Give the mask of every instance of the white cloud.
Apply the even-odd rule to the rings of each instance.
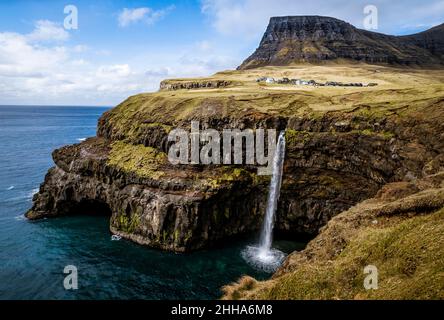
[[[35,74],[41,75],[46,70],[58,65],[66,59],[66,50],[62,47],[54,47],[50,48],[41,47],[31,44],[27,36],[25,36],[15,33],[0,33],[0,76],[11,77],[16,77],[27,76]]]
[[[196,43],[196,46],[198,49],[199,50],[207,52],[209,52],[213,50],[213,44],[208,41],[204,40]]]
[[[69,39],[69,34],[63,27],[56,23],[48,20],[40,20],[36,22],[34,31],[27,35],[27,38],[31,41],[65,41]]]
[[[168,67],[159,67],[155,68],[146,69],[145,74],[148,77],[152,77],[156,78],[159,77],[164,78],[169,77],[172,73],[172,69]]]
[[[72,63],[73,66],[83,66],[88,65],[88,62],[86,60],[82,59],[76,59],[78,60],[73,60]]]
[[[133,23],[140,22],[138,21],[143,21],[148,24],[153,24],[162,18],[175,8],[174,6],[170,6],[166,8],[159,10],[154,10],[150,8],[146,7],[137,8],[133,9],[124,8],[122,12],[119,14],[118,19],[119,26],[126,27]]]
[[[81,53],[85,52],[89,50],[89,47],[85,45],[77,45],[73,47],[73,51],[77,53]]]
[[[112,54],[110,50],[102,49],[98,50],[96,50],[95,53],[96,55],[103,56],[110,56]]]
[[[125,27],[132,23],[139,21],[145,18],[146,15],[151,12],[151,8],[140,8],[132,9],[124,8],[122,12],[120,13],[118,18],[119,24],[121,27]]]
[[[198,55],[194,54],[186,54],[180,57],[179,61],[182,66],[183,64],[183,72],[193,74],[206,75],[227,69],[231,69],[235,67],[238,63],[238,61],[229,56],[215,55]]]
[[[225,52],[215,44],[206,40],[198,41],[188,46],[175,46],[174,50],[159,47],[157,51],[138,52],[116,60],[109,51],[80,44],[76,45],[66,44],[62,45],[58,42],[48,41],[49,37],[39,37],[40,41],[28,35],[39,33],[41,24],[36,24],[34,31],[24,34],[9,32],[0,32],[0,104],[54,104],[89,105],[93,104],[114,105],[131,95],[143,92],[158,90],[160,81],[169,78],[207,76],[223,69],[234,67],[239,63],[230,57],[230,49],[225,47]]]
[[[8,32],[0,32],[0,103],[49,104],[86,104],[90,103],[109,104],[118,102],[131,94],[149,90],[143,71],[133,72],[128,64],[97,65],[82,58],[74,58],[70,54],[75,52],[76,56],[88,48],[81,46],[75,46],[70,48],[54,45],[46,45],[36,42],[37,37],[29,37],[29,34],[23,34]],[[41,25],[37,24],[35,30],[30,34],[38,34]]]
[[[114,77],[127,77],[131,74],[131,70],[129,65],[128,64],[125,64],[121,65],[116,65],[102,66],[98,68],[96,75],[101,78]]]

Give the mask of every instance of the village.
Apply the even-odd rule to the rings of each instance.
[[[314,80],[291,79],[285,77],[281,79],[277,79],[270,77],[260,77],[255,81],[259,83],[274,84],[280,84],[293,85],[304,86],[302,85],[309,86],[314,86],[319,87],[328,86],[351,87],[368,87],[377,86],[377,83],[370,83],[366,84],[362,83],[348,83],[329,81],[322,83],[317,82]]]

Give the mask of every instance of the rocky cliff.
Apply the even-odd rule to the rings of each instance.
[[[359,61],[369,63],[377,63],[411,65],[423,65],[444,64],[444,24],[424,32],[409,36],[392,36],[358,29],[346,22],[334,18],[318,16],[289,16],[285,17],[272,17],[259,46],[253,54],[242,63],[239,69],[246,69],[269,65],[282,66],[300,62],[316,63],[341,59]]]
[[[420,88],[395,89],[389,84],[376,88],[331,88],[324,91],[311,91],[267,89],[256,82],[254,75],[239,71],[226,78],[251,79],[234,88],[213,88],[198,90],[181,89],[133,96],[103,115],[99,121],[97,136],[81,143],[56,150],[53,154],[55,167],[50,169],[27,217],[31,219],[89,212],[100,212],[110,215],[110,231],[144,245],[180,252],[193,250],[208,246],[222,239],[257,230],[262,222],[270,177],[257,175],[255,166],[189,165],[175,166],[168,162],[166,154],[168,147],[167,135],[174,127],[189,130],[191,120],[199,121],[201,129],[210,128],[221,130],[230,128],[243,129],[271,128],[286,131],[287,146],[281,195],[277,214],[276,231],[292,236],[303,234],[315,235],[333,216],[374,195],[386,183],[396,181],[410,181],[444,169],[444,90],[435,77]],[[382,69],[373,76],[385,78],[394,73],[393,79],[415,77],[431,77],[433,72],[410,74],[404,70],[398,74],[393,69]],[[363,70],[361,74],[368,74],[370,70]]]
[[[160,90],[172,90],[189,89],[193,89],[222,88],[228,87],[233,84],[231,81],[221,80],[210,79],[210,80],[201,79],[198,81],[185,81],[187,80],[177,81],[165,80],[160,83]]]

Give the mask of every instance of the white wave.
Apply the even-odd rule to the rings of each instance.
[[[35,188],[33,189],[26,195],[26,199],[32,199],[35,194],[39,192],[39,188]]]
[[[8,199],[3,200],[5,201],[27,201],[32,200],[33,196],[37,193],[39,192],[39,188],[35,188],[30,191],[23,191],[19,192],[19,195]]]
[[[5,190],[9,190],[7,191],[12,190],[16,187],[12,185]]]
[[[17,221],[22,221],[26,220],[25,216],[23,215],[20,215],[16,216],[13,218]]]
[[[86,138],[77,138],[76,140],[80,142],[82,142],[86,140]]]
[[[112,235],[111,238],[112,241],[117,241],[121,240],[121,236],[117,235]]]

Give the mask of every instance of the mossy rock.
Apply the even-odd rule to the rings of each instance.
[[[109,154],[107,163],[109,166],[113,166],[127,173],[133,173],[140,177],[147,178],[158,179],[165,174],[161,171],[161,167],[167,163],[167,155],[164,153],[154,148],[148,147],[141,145],[134,145],[121,141],[117,141],[111,144],[111,150]]]
[[[117,225],[118,229],[127,233],[134,233],[134,232],[140,225],[140,219],[139,215],[135,214],[130,215],[130,216],[123,214],[122,214],[117,217]]]

